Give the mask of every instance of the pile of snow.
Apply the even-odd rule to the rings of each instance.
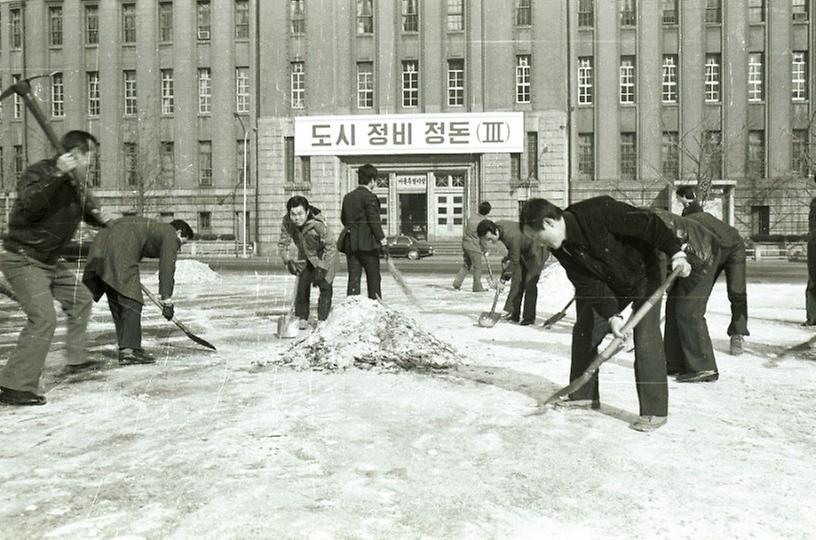
[[[343,369],[353,366],[368,368],[372,367],[414,369],[444,369],[461,363],[461,359],[452,347],[436,338],[412,319],[375,301],[359,296],[350,296],[343,303],[334,306],[328,319],[313,332],[303,339],[294,342],[282,356],[282,362],[300,369]]]
[[[221,276],[210,268],[207,264],[197,261],[189,259],[183,259],[176,262],[175,281],[181,283],[187,283],[191,284],[198,283],[213,283],[221,281]],[[158,273],[155,275],[158,277]]]

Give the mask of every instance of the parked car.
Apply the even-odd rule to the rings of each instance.
[[[428,243],[409,236],[401,235],[396,236],[391,236],[387,237],[387,243],[389,255],[393,257],[404,257],[414,261],[424,257],[432,256],[434,252],[433,247]],[[381,250],[381,257],[384,257],[385,253],[384,250]]]

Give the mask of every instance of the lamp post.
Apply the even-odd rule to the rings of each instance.
[[[247,208],[247,164],[248,142],[249,133],[250,129],[245,126],[241,116],[237,112],[233,115],[238,119],[244,134],[243,135],[243,200],[241,222],[242,229],[241,233],[242,247],[242,257],[247,259],[247,253],[246,249],[247,241],[247,224],[246,220]]]

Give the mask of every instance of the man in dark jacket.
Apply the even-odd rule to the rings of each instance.
[[[341,213],[341,221],[346,230],[342,248],[347,258],[348,275],[347,296],[359,295],[362,272],[365,269],[368,297],[372,299],[382,298],[379,253],[380,247],[387,245],[381,223],[379,198],[372,192],[377,176],[377,169],[368,163],[358,169],[358,187],[344,196]]]
[[[537,287],[544,264],[549,254],[545,246],[536,240],[523,235],[519,223],[507,220],[492,221],[485,219],[477,226],[477,236],[486,242],[502,241],[508,252],[503,264],[502,281],[511,281],[511,286],[503,309],[508,315],[508,320],[525,325],[534,324],[536,316],[537,295],[538,291]]]
[[[331,309],[333,290],[332,282],[335,274],[337,254],[335,240],[320,210],[310,205],[308,200],[302,196],[293,196],[287,202],[287,211],[282,220],[278,243],[279,254],[290,273],[298,276],[295,306],[295,314],[301,321],[301,328],[305,328],[309,317],[310,305],[310,290],[312,286],[319,288],[318,307],[317,311],[318,321],[325,321]],[[298,253],[297,259],[292,259],[289,255],[289,248],[294,240]]]
[[[477,228],[480,222],[485,219],[491,210],[490,202],[484,201],[478,204],[478,213],[468,219],[464,227],[462,243],[463,253],[463,264],[454,279],[453,285],[454,289],[460,289],[468,272],[472,272],[473,279],[472,292],[481,292],[486,290],[482,285],[481,281],[482,263],[484,255],[477,232]]]
[[[816,326],[816,198],[812,198],[810,205],[808,218],[809,234],[807,248],[807,257],[808,279],[806,291],[806,320],[802,326]]]
[[[582,201],[562,210],[545,199],[530,199],[522,210],[522,221],[562,264],[575,288],[577,320],[573,329],[571,380],[578,378],[591,363],[605,334],[611,331],[616,337],[627,338],[622,332],[625,323],[619,312],[631,302],[633,309],[638,309],[659,286],[662,280],[662,269],[656,249],[670,257],[672,269],[679,268],[681,277],[687,277],[692,270],[677,238],[655,214],[603,196]],[[666,379],[666,363],[661,340],[659,307],[655,305],[634,329],[635,357],[635,377],[640,406],[640,419],[630,427],[639,431],[651,431],[667,423],[668,393]],[[598,377],[596,372],[588,383],[571,395],[566,404],[599,407]]]
[[[27,323],[19,335],[17,344],[0,375],[0,402],[15,405],[41,405],[47,402],[39,390],[40,379],[57,320],[53,302],[57,299],[67,316],[66,352],[69,369],[80,369],[93,363],[84,358],[87,326],[92,307],[91,295],[70,270],[58,260],[58,254],[70,241],[82,219],[93,226],[103,226],[108,219],[98,208],[85,183],[88,165],[92,162],[97,142],[92,134],[82,131],[69,131],[61,140],[65,153],[54,158],[42,160],[28,167],[17,182],[17,197],[11,212],[7,234],[3,240],[4,251],[0,256],[0,266],[27,318]]]
[[[180,246],[194,236],[190,226],[182,220],[174,220],[169,224],[138,216],[128,216],[116,220],[97,235],[92,245],[84,271],[83,280],[92,293],[95,302],[106,295],[116,330],[118,346],[119,365],[144,364],[155,363],[155,358],[142,349],[141,315],[144,302],[142,294],[139,266],[139,262],[146,257],[159,259],[159,292],[162,305],[162,314],[168,320],[172,320],[174,313],[173,296],[175,267]]]
[[[664,341],[668,375],[677,375],[677,382],[691,383],[716,381],[719,376],[714,351],[705,317],[707,303],[717,276],[721,247],[717,237],[701,224],[687,217],[681,217],[664,210],[654,210],[685,247],[686,254],[693,271],[688,278],[679,281],[667,294]]]
[[[729,299],[731,312],[731,321],[727,330],[727,334],[730,338],[730,354],[739,356],[744,350],[744,337],[750,335],[747,326],[748,317],[746,275],[746,253],[744,241],[738,230],[709,213],[704,211],[697,201],[693,188],[689,186],[681,186],[676,193],[684,208],[682,215],[702,224],[716,237],[721,247],[720,258],[713,278],[715,283],[721,273],[725,270],[727,294]]]

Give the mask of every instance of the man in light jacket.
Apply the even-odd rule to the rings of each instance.
[[[482,285],[481,280],[482,264],[484,255],[477,232],[477,228],[480,222],[485,219],[491,210],[490,202],[484,201],[478,204],[478,214],[469,218],[464,228],[462,244],[463,252],[463,263],[453,282],[454,289],[460,289],[467,274],[472,271],[473,281],[472,292],[481,292],[486,290]]]

